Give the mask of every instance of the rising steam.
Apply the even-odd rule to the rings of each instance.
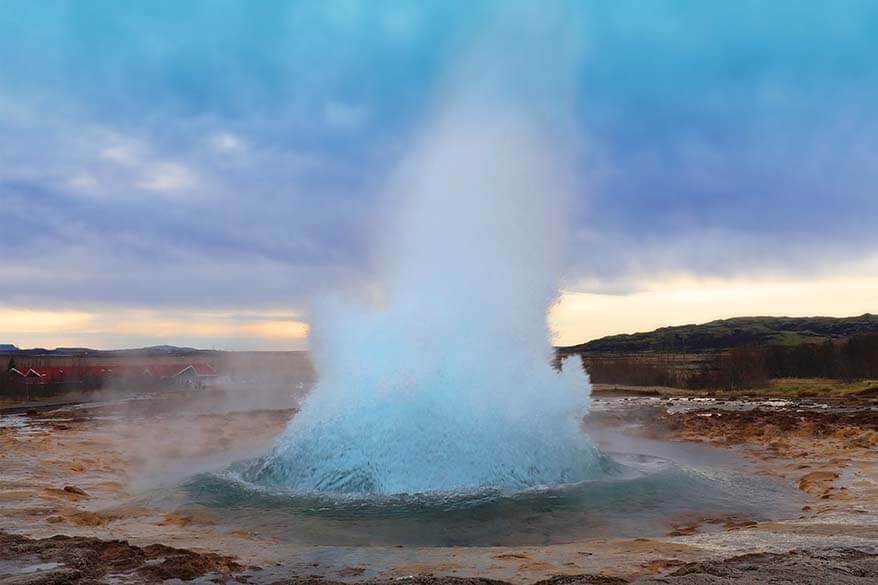
[[[473,83],[474,91],[453,91],[395,174],[389,198],[396,206],[384,229],[384,269],[381,306],[367,309],[338,301],[322,308],[314,320],[313,353],[321,381],[268,455],[247,473],[248,479],[307,492],[400,494],[489,488],[516,489],[573,482],[594,476],[601,460],[580,428],[590,389],[581,369],[570,366],[560,375],[550,367],[551,351],[545,313],[557,298],[570,175],[540,116],[509,99],[498,99],[498,83]]]

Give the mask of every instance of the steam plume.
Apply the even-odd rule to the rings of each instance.
[[[519,76],[497,74],[478,79],[473,74],[492,52],[478,51],[444,95],[436,114],[394,176],[388,198],[397,204],[385,230],[382,306],[366,309],[339,301],[323,307],[314,320],[313,352],[321,381],[269,455],[249,473],[250,479],[310,491],[396,494],[493,488],[514,489],[579,481],[594,474],[600,460],[579,426],[588,404],[588,384],[579,368],[569,368],[559,375],[552,370],[546,313],[558,294],[565,219],[572,182],[540,100],[506,98]],[[534,97],[531,91],[512,92],[517,97]],[[539,71],[529,62],[524,70]]]

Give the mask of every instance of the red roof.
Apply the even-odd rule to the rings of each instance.
[[[74,366],[52,367],[34,367],[26,370],[14,368],[9,371],[23,377],[37,379],[41,382],[68,381],[77,380],[83,378],[105,378],[109,377],[124,378],[140,378],[144,377],[161,378],[169,378],[174,377],[191,368],[199,376],[214,376],[218,374],[212,366],[206,363],[197,363],[195,364],[145,364],[118,366]]]
[[[200,364],[193,364],[192,366],[193,368],[199,376],[213,376],[218,375],[216,371],[211,365],[204,363]]]

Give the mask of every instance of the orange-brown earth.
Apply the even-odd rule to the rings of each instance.
[[[818,500],[804,510],[813,516],[834,511],[854,510],[878,505],[878,402],[870,398],[849,398],[844,400],[817,402],[806,401],[807,408],[799,407],[800,401],[776,401],[767,403],[782,405],[740,410],[707,408],[685,414],[663,414],[660,420],[666,423],[674,437],[688,441],[704,441],[725,447],[740,447],[757,462],[762,473],[778,476],[794,482],[800,490]]]
[[[732,559],[724,566],[719,559],[755,552],[767,554],[751,564],[770,568],[791,560],[790,551],[797,550],[794,565],[817,549],[863,549],[878,545],[878,430],[876,403],[863,399],[804,408],[798,402],[758,403],[739,409],[720,402],[689,403],[680,410],[678,401],[651,399],[590,418],[589,425],[643,422],[636,432],[736,449],[748,456],[757,472],[778,477],[799,487],[809,498],[799,517],[772,523],[725,515],[682,518],[662,538],[600,539],[542,547],[459,547],[443,548],[373,547],[367,550],[333,550],[331,556],[321,547],[295,547],[247,530],[230,530],[212,510],[175,509],[173,502],[154,502],[149,496],[154,488],[265,450],[293,413],[292,409],[222,412],[210,412],[168,399],[84,409],[70,408],[7,419],[0,426],[0,531],[37,540],[6,536],[5,557],[0,554],[0,582],[20,582],[75,568],[60,551],[57,540],[43,540],[59,534],[77,537],[73,548],[125,550],[136,559],[123,565],[130,582],[153,582],[160,577],[190,578],[200,571],[222,581],[233,575],[242,582],[267,583],[312,576],[343,581],[392,579],[412,575],[481,575],[515,583],[529,583],[554,575],[591,575],[574,583],[617,583],[658,574],[672,582],[723,582],[691,580],[692,571],[734,572],[741,562]],[[108,563],[107,569],[49,582],[93,583],[117,574],[113,560],[92,552],[93,563]],[[868,577],[868,555],[847,553],[838,563],[854,563]],[[173,547],[179,552],[148,547],[157,544]],[[165,574],[145,567],[165,566]]]

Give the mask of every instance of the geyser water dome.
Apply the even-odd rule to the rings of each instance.
[[[377,307],[366,308],[338,301],[323,306],[314,320],[313,354],[320,376],[319,383],[268,455],[250,467],[243,476],[249,481],[304,492],[391,494],[479,490],[485,488],[512,490],[577,482],[598,475],[604,462],[581,429],[591,387],[578,363],[558,374],[552,367],[546,314],[558,293],[559,261],[568,186],[565,173],[536,127],[512,111],[486,111],[460,104],[443,114],[399,170],[392,192],[396,217],[385,233],[383,297]]]

